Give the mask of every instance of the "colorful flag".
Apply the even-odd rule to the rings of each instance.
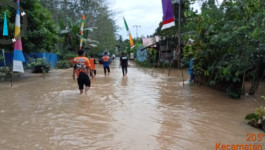
[[[124,17],[123,16],[125,26],[128,34],[129,36],[130,45],[131,49],[134,47],[134,43],[129,29],[126,21]]]
[[[175,20],[172,8],[172,5],[171,0],[162,0],[163,12],[163,21],[161,30],[163,30],[169,28],[173,26],[175,26]]]
[[[13,71],[21,72],[24,73],[23,63],[21,62],[25,62],[25,60],[22,50],[22,43],[20,33],[21,32],[20,29],[21,26],[20,21],[20,9],[19,11],[20,5],[20,0],[18,0],[16,1],[17,5],[16,13],[15,26],[15,35],[14,35],[16,39],[15,43],[14,44],[14,48],[13,65]]]
[[[83,33],[85,20],[86,19],[83,13],[82,15],[82,21],[80,31],[81,38],[80,39],[80,49],[81,51],[83,45],[83,41],[84,31]]]

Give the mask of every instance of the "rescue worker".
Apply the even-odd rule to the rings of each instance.
[[[93,55],[91,55],[89,60],[91,65],[92,70],[94,74],[95,77],[96,75],[96,67],[95,63],[96,65],[96,60],[95,60]]]
[[[84,86],[85,84],[85,94],[87,94],[87,92],[89,89],[91,85],[90,79],[89,77],[89,73],[92,72],[92,76],[93,78],[93,73],[91,67],[91,65],[87,57],[85,57],[85,52],[83,50],[79,50],[78,53],[79,56],[74,58],[73,78],[75,81],[75,73],[77,76],[77,80],[80,92],[80,96],[83,92]]]
[[[104,70],[105,77],[106,75],[107,70],[108,72],[108,77],[110,73],[109,62],[110,59],[107,52],[105,52],[103,57],[102,58]]]

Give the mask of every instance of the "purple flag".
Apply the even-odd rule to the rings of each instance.
[[[173,26],[175,26],[175,20],[172,8],[172,5],[171,0],[162,0],[163,12],[163,19],[162,28],[161,30],[169,28]]]

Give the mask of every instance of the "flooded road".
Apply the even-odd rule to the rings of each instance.
[[[190,86],[186,84],[184,88],[182,84],[181,72],[174,69],[169,77],[160,70],[138,68],[132,64],[128,71],[128,77],[122,77],[122,73],[118,66],[118,61],[111,63],[111,73],[109,77],[104,77],[102,66],[97,65],[97,75],[92,81],[92,86],[87,95],[79,95],[78,87],[76,81],[72,81],[72,69],[53,71],[47,75],[45,80],[39,75],[29,75],[23,79],[16,81],[13,88],[9,87],[9,83],[0,83],[0,150],[7,150],[106,150],[207,150],[216,149],[216,143],[229,144],[260,144],[265,143],[265,138],[260,142],[250,141],[246,141],[248,133],[262,133],[262,131],[248,126],[244,118],[248,113],[253,112],[255,108],[263,103],[258,96],[247,96],[239,100],[234,100],[229,98],[223,93],[206,87],[194,85]],[[264,86],[258,92],[265,91]]]

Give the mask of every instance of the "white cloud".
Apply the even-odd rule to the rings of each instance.
[[[136,36],[136,28],[132,27],[135,25],[139,25],[141,26],[138,30],[138,35],[139,37],[143,35],[145,36],[153,34],[158,26],[159,22],[162,21],[162,5],[161,0],[113,0],[110,2],[111,8],[111,9],[117,12],[118,12],[115,19],[118,26],[122,27],[121,28],[118,32],[118,34],[122,35],[123,38],[126,39],[128,38],[127,33],[124,27],[123,19],[123,15],[124,16],[128,24],[130,30],[133,37],[134,39]]]
[[[127,22],[133,38],[137,37],[136,36],[136,28],[132,27],[135,25],[140,25],[141,27],[142,28],[138,28],[138,35],[139,37],[143,35],[145,36],[150,35],[152,35],[155,31],[159,24],[162,20],[163,13],[162,12],[162,1],[160,0],[109,0],[110,8],[117,13],[115,20],[116,20],[116,24],[122,29],[118,30],[118,34],[122,35],[123,39],[128,39],[127,33],[124,27],[123,19],[123,15],[124,16]],[[196,10],[200,10],[199,9],[203,0],[201,0],[193,6]],[[220,5],[222,0],[218,0]]]

